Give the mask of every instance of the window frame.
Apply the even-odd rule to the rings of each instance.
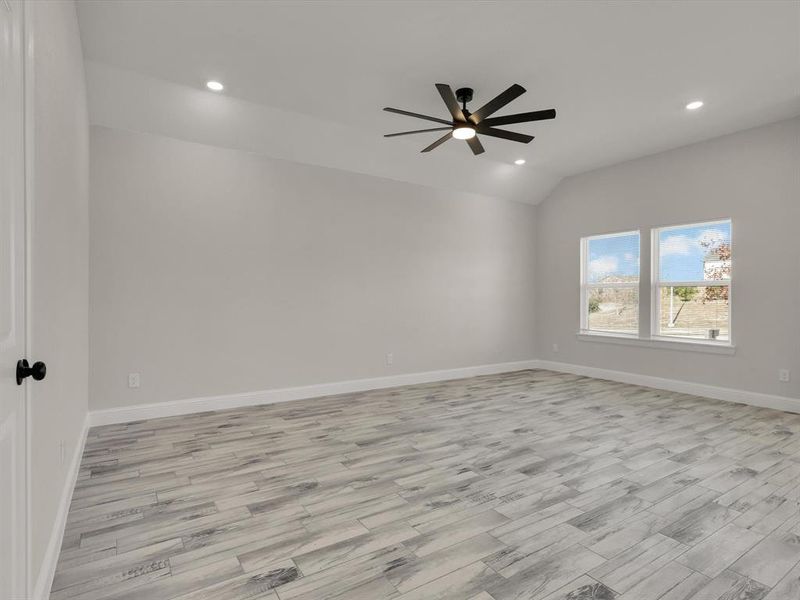
[[[641,308],[642,304],[641,291],[641,229],[591,235],[580,238],[580,313],[579,334],[599,336],[617,337],[629,339],[639,339],[641,332]],[[588,258],[589,244],[591,240],[634,235],[638,235],[639,245],[639,262],[636,282],[625,283],[621,282],[615,283],[591,283],[587,281],[588,269]],[[588,290],[600,288],[637,289],[637,331],[632,333],[619,332],[599,329],[589,329],[588,296]]]
[[[734,258],[732,253],[729,279],[717,280],[679,281],[662,282],[660,278],[660,243],[661,233],[665,231],[683,229],[693,227],[708,226],[727,224],[730,229],[730,246],[733,251],[733,218],[724,218],[708,221],[704,221],[652,228],[650,232],[651,251],[650,282],[650,340],[657,341],[675,342],[685,344],[697,344],[714,346],[733,347],[734,343],[733,330],[733,268]],[[728,340],[715,340],[685,336],[669,335],[661,335],[660,324],[661,298],[660,288],[666,285],[673,287],[728,287]]]

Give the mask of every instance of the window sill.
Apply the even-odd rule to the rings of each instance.
[[[679,340],[660,337],[642,338],[633,335],[615,334],[596,332],[580,332],[576,334],[579,341],[596,342],[672,350],[697,352],[722,355],[735,355],[736,347],[726,342],[718,342],[683,339]]]

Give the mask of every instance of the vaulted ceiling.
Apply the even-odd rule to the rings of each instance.
[[[536,203],[546,196],[562,177],[800,114],[800,4],[794,2],[752,1],[637,2],[432,2],[395,1],[121,2],[78,2],[79,19],[87,67],[92,122],[262,153],[269,156],[435,186]],[[557,120],[506,127],[537,136],[530,145],[483,137],[486,153],[475,158],[464,143],[453,139],[428,155],[418,151],[439,136],[437,132],[386,140],[381,134],[425,127],[427,122],[381,112],[386,105],[446,118],[446,110],[434,87],[436,81],[475,88],[475,108],[516,82],[529,91],[496,115],[555,107]],[[205,90],[204,83],[213,78],[226,84],[221,95]],[[706,102],[701,110],[689,112],[684,105],[695,98]],[[528,161],[522,168],[512,164],[518,157]]]

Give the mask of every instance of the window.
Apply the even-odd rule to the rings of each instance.
[[[640,239],[639,231],[589,237],[581,239],[581,330],[635,336],[639,334],[639,273]]]
[[[731,342],[730,301],[731,297],[732,263],[731,220],[720,221],[654,229],[652,237],[653,248],[652,299],[652,335],[659,336],[725,343]]]

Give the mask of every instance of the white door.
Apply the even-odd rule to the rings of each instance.
[[[27,575],[26,406],[26,383],[18,385],[16,379],[16,362],[25,355],[25,210],[23,61],[24,57],[22,3],[17,0],[0,0],[0,516],[0,600],[26,598]]]

